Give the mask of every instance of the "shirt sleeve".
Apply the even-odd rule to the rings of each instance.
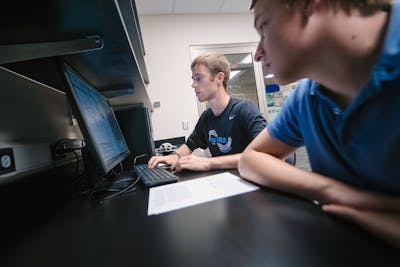
[[[202,131],[204,124],[205,111],[201,116],[198,121],[193,131],[189,137],[186,143],[187,146],[193,151],[198,148],[202,148],[203,149],[207,148],[207,143],[205,139],[204,141],[204,135]]]

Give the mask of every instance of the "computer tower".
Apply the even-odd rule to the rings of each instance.
[[[122,163],[125,170],[132,169],[135,158],[136,158],[136,164],[144,164],[155,154],[155,150],[153,136],[152,127],[148,107],[132,105],[130,106],[122,106],[114,108],[115,115],[130,151],[130,154]]]

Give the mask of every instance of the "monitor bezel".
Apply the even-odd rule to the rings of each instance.
[[[66,85],[66,94],[70,104],[72,108],[73,113],[77,120],[82,134],[88,149],[91,159],[95,164],[95,168],[98,175],[105,175],[116,166],[122,162],[130,153],[129,149],[124,136],[117,120],[113,109],[107,98],[102,95],[98,90],[98,89],[85,79],[85,78],[69,65],[63,61],[62,66],[63,75]],[[118,131],[125,144],[125,150],[120,154],[115,157],[113,157],[111,163],[107,164],[103,159],[100,154],[101,154],[97,145],[93,142],[94,138],[89,129],[88,123],[82,114],[83,112],[78,102],[79,101],[70,79],[67,68],[76,75],[90,87],[99,98],[106,103],[111,112],[111,114],[115,121],[115,123],[118,127],[117,131]]]

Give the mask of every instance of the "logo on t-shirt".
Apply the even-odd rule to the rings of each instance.
[[[219,150],[223,153],[227,153],[231,151],[232,149],[232,138],[230,137],[219,137],[216,131],[214,130],[210,130],[209,133],[209,142],[213,145],[217,145]]]

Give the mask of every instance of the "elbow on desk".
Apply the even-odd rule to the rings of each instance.
[[[252,170],[251,162],[250,164],[252,158],[251,156],[251,152],[245,150],[241,155],[238,162],[238,170],[241,177],[247,180],[253,181],[254,180],[250,178],[254,176],[254,173],[250,170]]]

